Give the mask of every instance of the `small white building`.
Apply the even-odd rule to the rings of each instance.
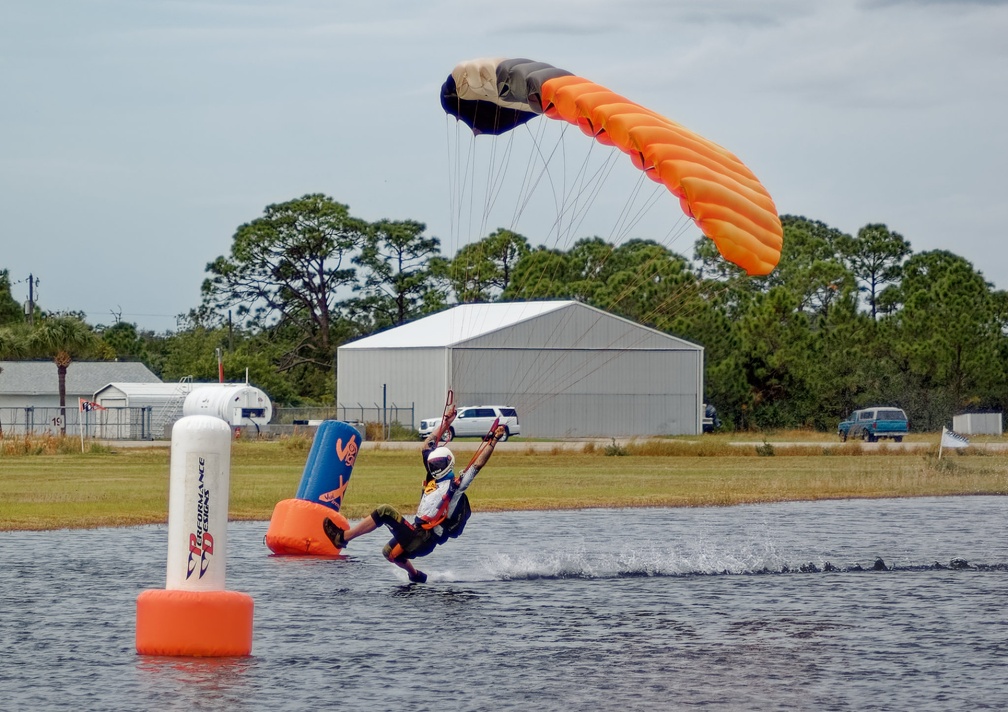
[[[442,414],[447,391],[453,388],[456,406],[507,405],[517,408],[523,437],[600,437],[700,434],[703,405],[703,347],[572,300],[462,305],[339,347],[337,355],[337,402],[343,408],[378,405],[415,408],[415,422]]]
[[[953,416],[953,431],[965,435],[1002,435],[1003,431],[1002,424],[1002,413],[998,412],[988,413],[966,413]]]
[[[116,382],[108,383],[94,392],[93,399],[98,405],[109,410],[102,413],[103,430],[97,433],[98,437],[104,437],[108,433],[118,433],[121,438],[137,437],[132,419],[131,409],[150,408],[150,417],[149,430],[152,435],[158,438],[166,436],[166,427],[174,423],[181,415],[185,397],[191,392],[193,384],[188,378],[176,383]]]
[[[269,397],[261,390],[246,383],[194,383],[187,377],[176,383],[110,383],[94,393],[94,401],[104,408],[151,408],[151,431],[159,436],[170,437],[170,428],[181,416],[194,414],[209,414],[226,420],[233,428],[248,427],[259,433],[272,417],[273,408]],[[105,417],[110,427],[120,428],[128,427],[125,423],[113,422],[114,414],[110,409]],[[128,417],[127,411],[122,410],[122,417]]]

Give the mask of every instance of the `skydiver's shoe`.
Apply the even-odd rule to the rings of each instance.
[[[418,570],[414,573],[409,575],[409,580],[414,583],[426,583],[428,576],[423,572]]]
[[[342,549],[346,547],[346,542],[344,537],[345,531],[337,526],[330,518],[323,519],[323,529],[326,535],[332,543],[336,549]]]

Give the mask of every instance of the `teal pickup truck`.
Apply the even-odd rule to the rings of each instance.
[[[845,442],[849,439],[860,438],[867,442],[875,442],[879,439],[890,438],[897,442],[901,442],[903,438],[908,432],[908,420],[903,410],[893,407],[872,407],[853,411],[849,417],[839,423],[838,434],[841,440]]]

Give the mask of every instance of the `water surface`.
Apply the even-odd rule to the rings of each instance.
[[[0,533],[0,709],[177,709],[292,710],[357,707],[418,710],[637,709],[704,707],[715,709],[994,709],[1008,707],[1008,497],[969,497],[773,504],[724,508],[498,513],[475,512],[463,536],[421,561],[429,584],[412,585],[381,557],[384,530],[354,541],[345,560],[273,557],[262,544],[266,522],[230,524],[227,588],[251,594],[256,604],[252,656],[238,659],[208,660],[137,656],[134,648],[136,597],[143,589],[164,587],[167,527]]]

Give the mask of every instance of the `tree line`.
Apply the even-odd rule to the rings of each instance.
[[[841,415],[866,405],[896,405],[906,410],[915,430],[935,430],[960,411],[1003,410],[1008,403],[1005,365],[1008,354],[1008,293],[994,289],[968,261],[945,249],[915,253],[907,240],[883,224],[868,224],[853,236],[807,217],[783,215],[784,247],[780,264],[768,277],[750,277],[719,256],[712,242],[700,237],[688,258],[657,241],[641,238],[615,244],[598,237],[584,237],[568,247],[532,246],[526,236],[502,228],[460,247],[450,258],[422,222],[385,220],[369,223],[351,215],[349,207],[319,193],[266,207],[261,216],[236,228],[229,251],[207,264],[201,303],[185,315],[177,332],[156,334],[125,322],[90,325],[78,314],[37,312],[32,326],[12,294],[8,272],[0,270],[0,358],[52,358],[62,379],[73,358],[140,360],[167,382],[191,375],[200,381],[217,379],[216,349],[223,349],[229,371],[244,371],[280,405],[320,405],[334,402],[337,346],[462,302],[575,299],[705,347],[705,400],[715,405],[726,428],[834,428]]]

